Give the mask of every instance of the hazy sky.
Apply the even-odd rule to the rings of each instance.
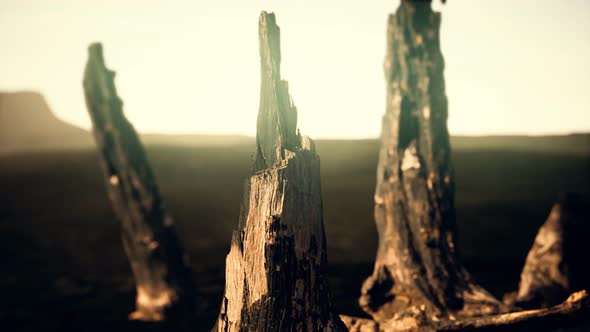
[[[385,91],[382,65],[385,48],[387,15],[397,9],[398,1],[297,0],[172,1],[154,0],[0,0],[0,90],[38,90],[45,95],[51,107],[61,119],[85,127],[89,124],[81,84],[88,43],[102,41],[108,67],[117,72],[116,85],[125,105],[126,115],[143,132],[241,134],[254,135],[259,94],[258,17],[261,10],[275,11],[282,34],[282,75],[289,82],[291,94],[298,109],[301,131],[314,137],[374,137],[378,135],[385,102]],[[590,0],[551,1],[529,0],[450,0],[443,6],[435,1],[434,7],[443,13],[441,37],[446,66],[445,72],[450,111],[449,126],[452,134],[539,134],[590,131]]]

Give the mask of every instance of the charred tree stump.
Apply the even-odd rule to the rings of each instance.
[[[345,327],[332,309],[326,272],[327,264],[326,242],[323,221],[319,160],[312,141],[296,132],[297,112],[289,96],[287,82],[280,79],[280,30],[276,24],[274,14],[262,12],[259,21],[259,41],[261,61],[261,83],[260,106],[257,123],[257,149],[252,175],[247,183],[238,230],[233,233],[231,248],[226,260],[226,277],[225,290],[220,313],[214,330],[221,331],[346,331]]]
[[[136,310],[129,318],[150,321],[176,321],[192,311],[194,300],[194,291],[187,257],[177,236],[173,220],[164,207],[158,188],[143,147],[135,130],[125,117],[122,108],[122,101],[117,94],[114,82],[115,73],[106,68],[100,43],[89,46],[89,55],[83,82],[87,107],[92,120],[95,139],[100,153],[100,159],[109,198],[122,226],[122,239],[136,283]]]
[[[529,252],[522,272],[518,291],[514,300],[515,305],[527,309],[553,306],[560,303],[574,291],[590,288],[590,268],[585,254],[588,250],[587,242],[590,237],[590,207],[580,194],[567,193],[560,198],[559,202],[554,205],[547,220],[539,230],[532,247]]]
[[[387,90],[387,108],[383,118],[375,198],[375,216],[379,237],[379,245],[373,274],[364,282],[359,302],[362,308],[376,320],[403,319],[407,317],[432,319],[436,320],[466,316],[490,314],[501,311],[503,304],[474,282],[459,261],[456,252],[454,196],[454,179],[447,123],[447,102],[443,72],[444,64],[439,42],[440,14],[432,11],[430,1],[418,1],[402,0],[397,12],[389,17],[387,51],[384,68]]]

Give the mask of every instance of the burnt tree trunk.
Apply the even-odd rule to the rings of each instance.
[[[584,253],[588,250],[587,242],[590,237],[590,214],[588,202],[580,195],[573,193],[567,193],[560,198],[559,202],[554,205],[547,220],[539,230],[532,247],[529,252],[522,272],[518,291],[514,302],[517,306],[525,308],[536,308],[553,306],[560,303],[574,291],[590,288],[590,268]]]
[[[387,91],[387,108],[382,120],[381,146],[378,163],[374,213],[379,235],[379,245],[373,274],[364,282],[359,302],[362,308],[376,320],[422,316],[428,319],[441,319],[488,314],[500,311],[504,305],[473,281],[458,259],[456,251],[454,196],[454,179],[447,123],[447,102],[443,72],[444,64],[439,42],[440,14],[432,11],[430,1],[418,1],[402,0],[397,12],[389,17],[387,51],[384,65]]]
[[[275,22],[275,14],[262,12],[259,21],[259,42],[261,61],[261,82],[260,105],[257,124],[257,149],[253,169],[253,174],[247,182],[238,229],[233,234],[230,251],[226,260],[226,277],[225,290],[220,313],[214,330],[221,331],[346,331],[345,327],[333,310],[331,304],[326,272],[327,264],[326,242],[324,230],[320,181],[320,163],[312,141],[306,137],[301,137],[296,130],[297,112],[289,96],[287,82],[280,79],[280,31]]]
[[[135,130],[125,117],[122,108],[122,101],[117,94],[114,82],[115,73],[105,67],[101,44],[94,44],[89,47],[89,55],[83,82],[87,107],[93,124],[93,129],[109,197],[115,212],[122,224],[122,239],[136,283],[136,310],[129,318],[152,321],[176,320],[192,311],[194,298],[194,291],[187,257],[177,236],[173,220],[164,207],[158,188],[143,147]]]

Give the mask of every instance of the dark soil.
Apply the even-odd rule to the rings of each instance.
[[[150,331],[171,330],[164,326],[127,321],[134,304],[134,284],[120,241],[119,228],[106,197],[95,152],[91,150],[2,155],[0,160],[0,319],[9,328],[2,331]],[[517,287],[520,269],[538,228],[544,221],[560,191],[590,192],[590,155],[580,153],[518,149],[494,149],[493,145],[483,150],[459,149],[454,155],[457,183],[456,199],[460,246],[466,264],[477,280],[498,296]],[[177,220],[180,236],[191,257],[199,297],[192,331],[207,331],[212,327],[219,308],[224,282],[224,265],[232,230],[236,226],[243,182],[249,173],[253,147],[249,143],[230,146],[149,146],[148,152],[168,207]],[[342,313],[362,315],[357,305],[360,286],[365,276],[370,274],[376,247],[376,232],[372,216],[372,207],[377,149],[375,141],[327,141],[318,143],[322,164],[322,181],[330,267],[330,285],[337,310]]]

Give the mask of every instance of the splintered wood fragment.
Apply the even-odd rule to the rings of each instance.
[[[442,322],[436,327],[435,331],[547,331],[552,331],[569,327],[578,327],[582,325],[589,327],[590,316],[590,298],[586,291],[580,291],[571,295],[561,304],[548,308],[508,313],[481,317],[477,317],[455,321],[446,321]]]
[[[423,316],[427,320],[453,319],[459,317],[505,312],[505,306],[474,281],[459,261],[456,251],[454,195],[455,185],[447,125],[448,112],[443,72],[444,62],[440,47],[439,35],[441,18],[440,14],[432,11],[430,1],[418,1],[402,0],[396,13],[389,18],[387,34],[387,52],[384,64],[387,94],[387,108],[382,120],[381,145],[377,173],[377,182],[375,196],[375,216],[379,237],[379,245],[373,273],[363,284],[359,301],[362,308],[378,321],[407,319],[421,321]]]
[[[233,233],[230,251],[226,259],[226,277],[225,290],[220,312],[214,331],[347,331],[332,307],[326,273],[327,267],[326,239],[324,230],[320,181],[320,162],[312,141],[296,133],[297,113],[289,95],[287,82],[280,80],[280,37],[274,14],[262,12],[259,21],[259,33],[261,64],[261,83],[260,106],[257,125],[257,148],[252,175],[248,181],[244,195],[238,230]]]
[[[380,323],[371,319],[356,317],[344,315],[340,315],[341,319],[346,326],[350,332],[380,332]]]
[[[588,251],[588,240],[590,236],[590,204],[582,195],[574,193],[565,193],[553,207],[548,218],[539,230],[532,247],[529,252],[522,272],[518,291],[514,300],[514,304],[520,307],[529,309],[547,307],[560,303],[572,292],[582,289],[590,289],[590,267],[584,253]]]
[[[509,331],[513,332],[522,331],[554,331],[560,328],[585,326],[590,327],[590,299],[586,291],[581,291],[572,294],[566,301],[558,305],[548,308],[500,314],[477,317],[464,318],[455,320],[427,321],[421,322],[417,319],[409,317],[402,319],[392,319],[378,322],[374,320],[341,315],[342,320],[351,332],[411,332],[480,331]]]
[[[254,171],[264,170],[285,159],[287,150],[295,151],[301,147],[301,136],[296,132],[297,126],[297,110],[293,103],[288,91],[288,83],[280,78],[280,64],[281,60],[280,43],[280,29],[276,23],[274,14],[267,15],[263,13],[259,22],[259,43],[261,78],[261,89],[259,110],[258,114],[256,143],[257,147]]]
[[[106,68],[101,43],[89,46],[89,56],[85,71],[83,84],[87,108],[92,121],[94,134],[109,198],[122,226],[122,239],[136,283],[136,311],[131,314],[129,318],[150,321],[179,321],[191,313],[194,303],[194,291],[187,257],[178,238],[172,218],[165,210],[158,188],[143,147],[135,130],[125,117],[123,112],[122,101],[117,94],[114,82],[115,73]]]

